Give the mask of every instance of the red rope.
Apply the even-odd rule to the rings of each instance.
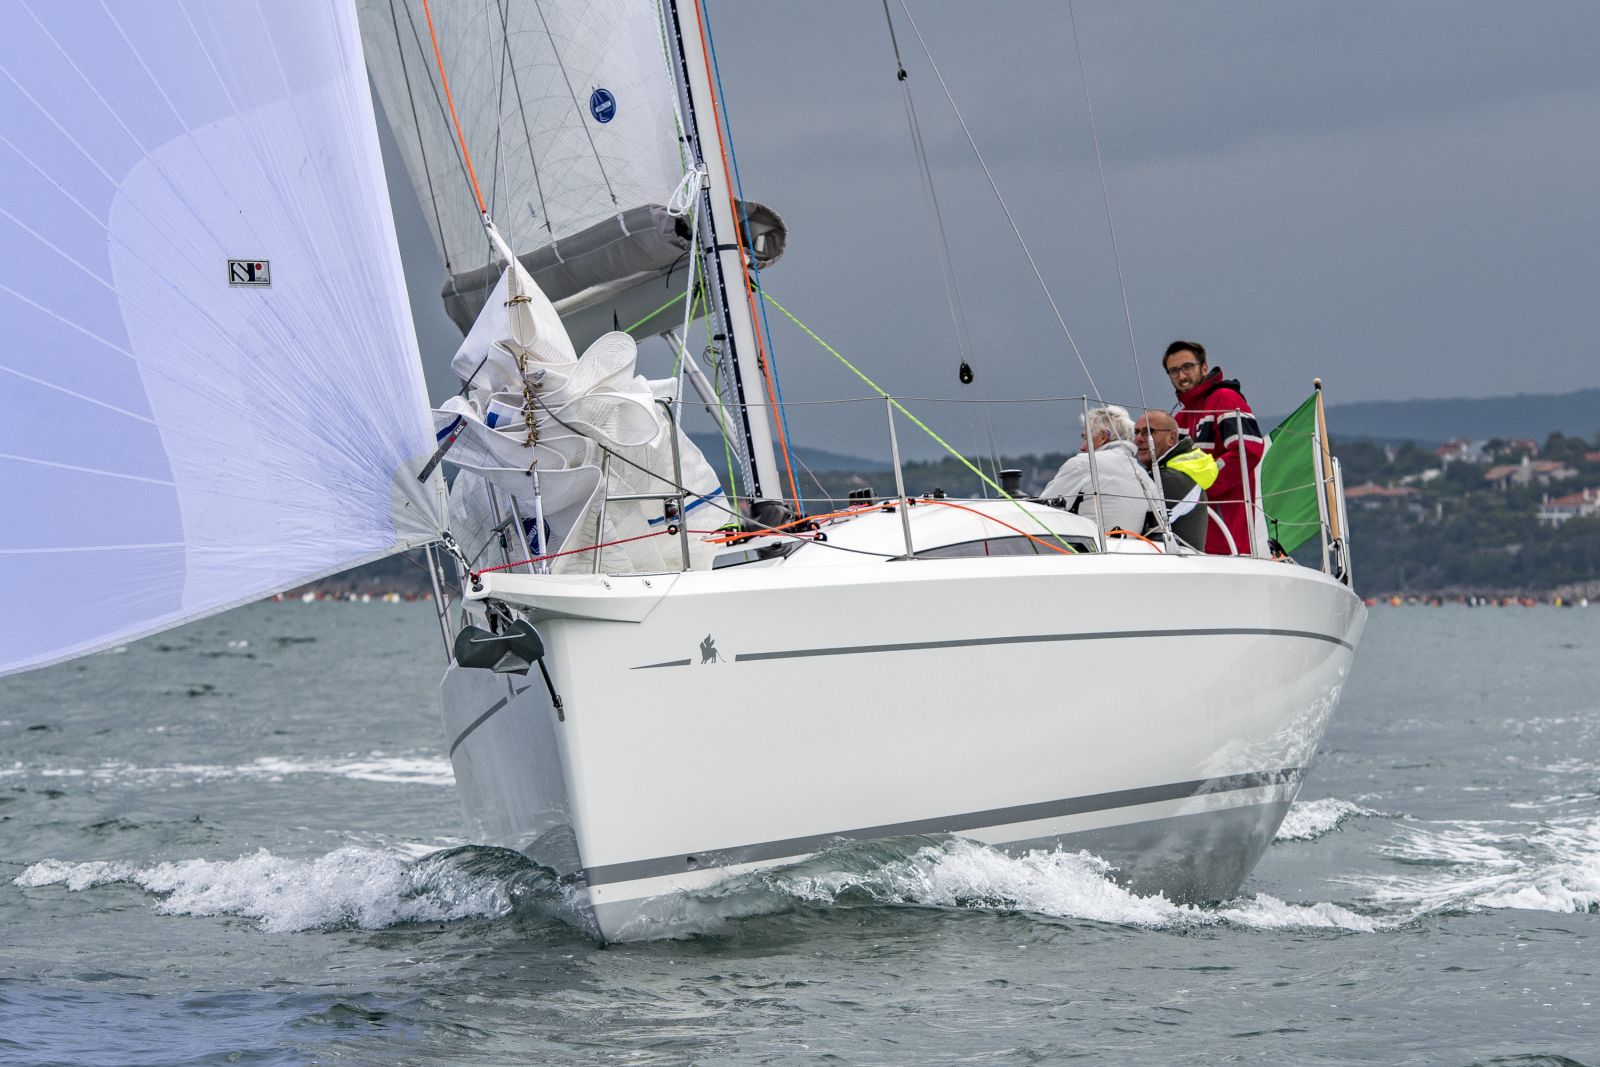
[[[470,573],[472,577],[565,556],[590,552],[605,548],[666,534],[666,529],[580,548],[530,558],[525,560],[484,568]]]

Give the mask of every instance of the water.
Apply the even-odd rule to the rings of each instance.
[[[1298,1064],[1600,1064],[1600,628],[1591,609],[1376,609],[1353,681],[1298,805],[1239,900],[1204,910],[1124,893],[1092,856],[1048,853],[1012,859],[960,840],[915,839],[837,850],[786,871],[734,881],[703,898],[695,936],[602,949],[573,927],[563,889],[517,855],[464,843],[433,702],[441,652],[427,605],[263,604],[72,664],[0,682],[0,1063],[131,1064],[474,1063],[1203,1063],[1289,1059]]]

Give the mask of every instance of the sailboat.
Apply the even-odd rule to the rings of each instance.
[[[1264,540],[1237,557],[1201,556],[1169,538],[1112,537],[1094,518],[1004,492],[971,501],[906,493],[810,517],[785,496],[752,272],[780,256],[786,236],[777,213],[739,197],[726,161],[703,10],[689,0],[521,4],[306,0],[244,11],[159,5],[67,15],[28,11],[0,50],[10,95],[0,123],[8,150],[5,373],[25,420],[6,429],[0,465],[23,501],[0,530],[7,602],[0,671],[25,670],[149,634],[395,551],[427,546],[449,661],[440,689],[447,746],[472,839],[517,850],[570,882],[591,927],[606,941],[670,935],[692,920],[697,899],[725,879],[798,861],[842,842],[956,833],[1002,849],[1089,848],[1134,889],[1197,902],[1235,896],[1292,803],[1350,670],[1366,611],[1350,589],[1338,475],[1321,447],[1312,451],[1324,567],[1274,558]],[[453,361],[461,391],[433,410],[425,397],[380,158],[368,70],[447,267],[443,297],[466,336]],[[681,429],[690,391],[721,428],[733,468],[724,479]],[[674,337],[682,354],[673,379],[644,379],[627,326]],[[680,325],[703,299],[713,324],[714,365],[697,367]],[[1191,700],[1198,665],[1234,683],[1224,699]],[[896,477],[895,400],[885,397]],[[444,602],[452,569],[461,599]]]

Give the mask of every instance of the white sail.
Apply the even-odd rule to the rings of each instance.
[[[629,325],[686,292],[691,238],[686,221],[666,208],[687,170],[661,13],[657,0],[431,0],[425,11],[423,0],[359,0],[359,13],[373,82],[443,261],[445,308],[466,333],[504,268],[484,235],[479,207],[452,120],[451,100],[484,203],[505,238],[555,305],[581,350],[604,332]],[[744,208],[754,253],[763,267],[782,254],[783,223],[770,210],[752,203]],[[658,314],[644,334],[662,333],[680,320],[682,312]]]
[[[520,263],[508,267],[451,364],[468,387],[434,414],[439,433],[459,433],[446,461],[461,470],[451,493],[451,529],[475,568],[555,553],[574,553],[550,561],[553,572],[593,569],[594,555],[582,549],[604,544],[602,567],[624,570],[672,570],[682,562],[682,545],[665,535],[662,501],[627,499],[642,494],[672,493],[677,483],[687,488],[685,507],[691,523],[717,527],[726,515],[714,504],[723,493],[716,474],[687,436],[674,428],[657,400],[673,395],[675,380],[652,382],[636,374],[636,345],[626,333],[606,333],[578,357],[548,299]],[[508,519],[529,533],[528,543],[509,548],[512,559],[497,558],[490,531]],[[713,550],[697,535],[688,542],[690,565],[707,567]],[[605,495],[614,498],[604,510],[600,504],[603,465]],[[535,515],[543,518],[543,535],[536,533]]]
[[[444,525],[443,486],[416,480],[433,440],[382,169],[355,14],[336,0],[281,0],[260,6],[141,1],[100,6],[6,4],[0,46],[0,336],[0,486],[0,673],[45,664],[177,624],[432,539]]]
[[[684,171],[675,133],[673,94],[654,3],[649,0],[542,0],[538,3],[434,0],[425,14],[421,0],[361,0],[361,17],[374,81],[426,214],[437,216],[434,238],[453,274],[494,263],[456,140],[430,37],[427,15],[431,14],[455,107],[485,202],[506,237],[519,251],[542,246],[640,204],[665,203]]]

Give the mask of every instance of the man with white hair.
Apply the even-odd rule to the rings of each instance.
[[[1100,514],[1104,532],[1120,529],[1138,533],[1143,529],[1147,513],[1159,507],[1159,495],[1149,475],[1139,464],[1133,442],[1134,424],[1128,412],[1122,407],[1107,405],[1088,411],[1079,454],[1067,460],[1041,493],[1042,499],[1060,498],[1068,509],[1090,518],[1095,516],[1094,493],[1097,479],[1100,498]],[[1094,471],[1090,466],[1090,450],[1094,452]]]

